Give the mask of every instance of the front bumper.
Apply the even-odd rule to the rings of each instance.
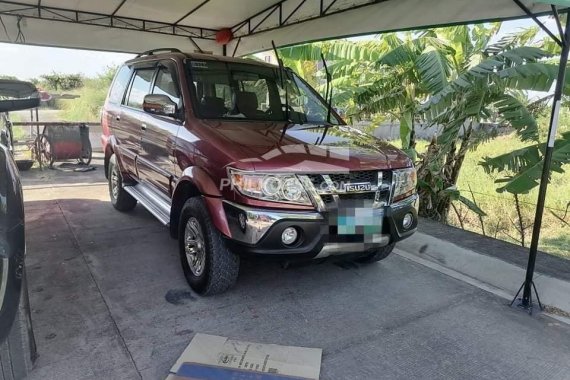
[[[286,211],[251,208],[224,200],[224,208],[231,235],[227,242],[235,252],[240,254],[297,256],[301,258],[319,258],[334,255],[366,252],[401,240],[413,234],[417,228],[418,195],[414,195],[388,206],[384,206],[373,210],[379,221],[378,229],[375,233],[365,234],[338,234],[338,227],[331,224],[331,212],[303,211]],[[281,234],[286,227],[295,227],[299,233],[299,237],[296,242],[288,246],[281,242]],[[405,214],[411,214],[413,218],[412,224],[407,228],[402,227]]]

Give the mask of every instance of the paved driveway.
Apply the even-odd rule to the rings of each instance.
[[[343,263],[325,263],[285,269],[275,263],[245,262],[237,286],[231,291],[220,296],[201,298],[189,291],[180,269],[176,243],[164,228],[139,206],[132,214],[120,214],[109,203],[101,167],[85,181],[87,173],[81,174],[81,186],[70,186],[73,177],[56,185],[31,179],[37,174],[28,173],[25,182],[35,186],[25,190],[28,240],[28,271],[35,332],[40,355],[30,379],[163,379],[178,356],[197,332],[206,333],[259,342],[323,348],[321,379],[570,379],[570,327],[546,316],[532,316],[508,307],[503,299],[396,255],[379,264],[360,266]]]

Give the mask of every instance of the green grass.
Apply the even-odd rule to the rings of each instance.
[[[14,140],[18,141],[26,138],[27,134],[23,127],[18,126],[14,126],[12,129],[13,135]],[[10,118],[11,122],[20,122],[22,118],[20,114],[14,113],[10,113]]]

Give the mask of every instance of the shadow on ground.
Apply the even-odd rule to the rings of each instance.
[[[31,169],[20,173],[23,185],[27,187],[39,187],[43,186],[50,187],[55,185],[78,184],[90,184],[106,182],[103,161],[103,153],[94,153],[92,162],[88,166],[94,168],[92,171],[80,172],[73,169],[84,169],[86,166],[78,164],[76,160],[70,160],[62,162],[55,162],[54,168],[44,167],[41,170],[37,164]]]

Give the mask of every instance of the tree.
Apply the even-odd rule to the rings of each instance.
[[[462,39],[461,45],[462,57],[455,59],[457,71],[453,79],[440,91],[432,96],[425,106],[425,113],[432,123],[443,126],[441,134],[433,142],[418,167],[420,188],[420,214],[439,220],[446,221],[451,202],[459,196],[455,188],[464,159],[468,151],[493,135],[480,125],[485,121],[493,121],[513,127],[522,141],[536,141],[538,137],[538,128],[535,118],[526,106],[526,98],[522,92],[528,90],[546,90],[550,88],[557,72],[556,66],[544,61],[551,54],[539,48],[525,45],[534,38],[537,30],[527,30],[507,37],[494,44],[485,45],[489,42],[489,36],[484,34],[476,27],[458,27],[450,31],[456,36],[471,34],[470,40]],[[472,207],[473,212],[482,212]],[[477,51],[483,46],[483,50]],[[477,38],[486,35],[481,39]]]
[[[79,74],[61,74],[53,72],[52,74],[41,75],[42,80],[45,82],[47,87],[56,91],[62,90],[66,91],[74,89],[79,88],[83,85],[83,77]]]
[[[350,119],[359,118],[361,110],[355,100],[356,94],[362,91],[364,87],[380,74],[374,68],[374,64],[380,55],[379,43],[373,41],[363,42],[336,41],[334,42],[323,42],[306,44],[280,49],[279,53],[285,64],[293,69],[318,90],[324,94],[326,87],[326,79],[323,68],[322,55],[327,60],[327,64],[332,76],[333,96],[334,107],[343,108]]]
[[[495,181],[498,185],[497,192],[507,192],[515,195],[526,194],[539,185],[542,170],[545,147],[546,129],[542,134],[538,134],[531,139],[532,144],[523,148],[494,157],[485,157],[480,164],[488,174],[495,172],[504,175]],[[560,133],[560,139],[555,139],[551,170],[560,173],[564,173],[563,165],[570,163],[570,131]],[[533,102],[529,105],[529,109],[536,117],[543,113],[550,117],[550,112],[552,94],[548,94]],[[561,47],[549,38],[545,37],[538,45],[553,56],[559,56]],[[553,77],[557,74],[558,59],[548,61],[549,65],[544,68],[549,72],[548,78]],[[567,105],[570,92],[570,76],[566,75],[566,81],[563,93],[563,106]],[[536,86],[535,90],[550,91],[552,84],[552,80],[548,80],[540,86]]]
[[[451,69],[450,56],[454,51],[436,36],[427,33],[418,37],[412,33],[399,34],[389,33],[378,37],[376,41],[360,42],[338,41],[334,43],[321,43],[301,45],[280,50],[280,54],[288,60],[317,61],[321,59],[321,55],[331,62],[332,84],[335,90],[333,99],[336,105],[342,104],[346,106],[349,115],[358,117],[362,115],[387,114],[399,122],[402,147],[411,157],[415,158],[415,121],[421,117],[420,108],[421,104],[429,95],[442,89],[446,82]]]

